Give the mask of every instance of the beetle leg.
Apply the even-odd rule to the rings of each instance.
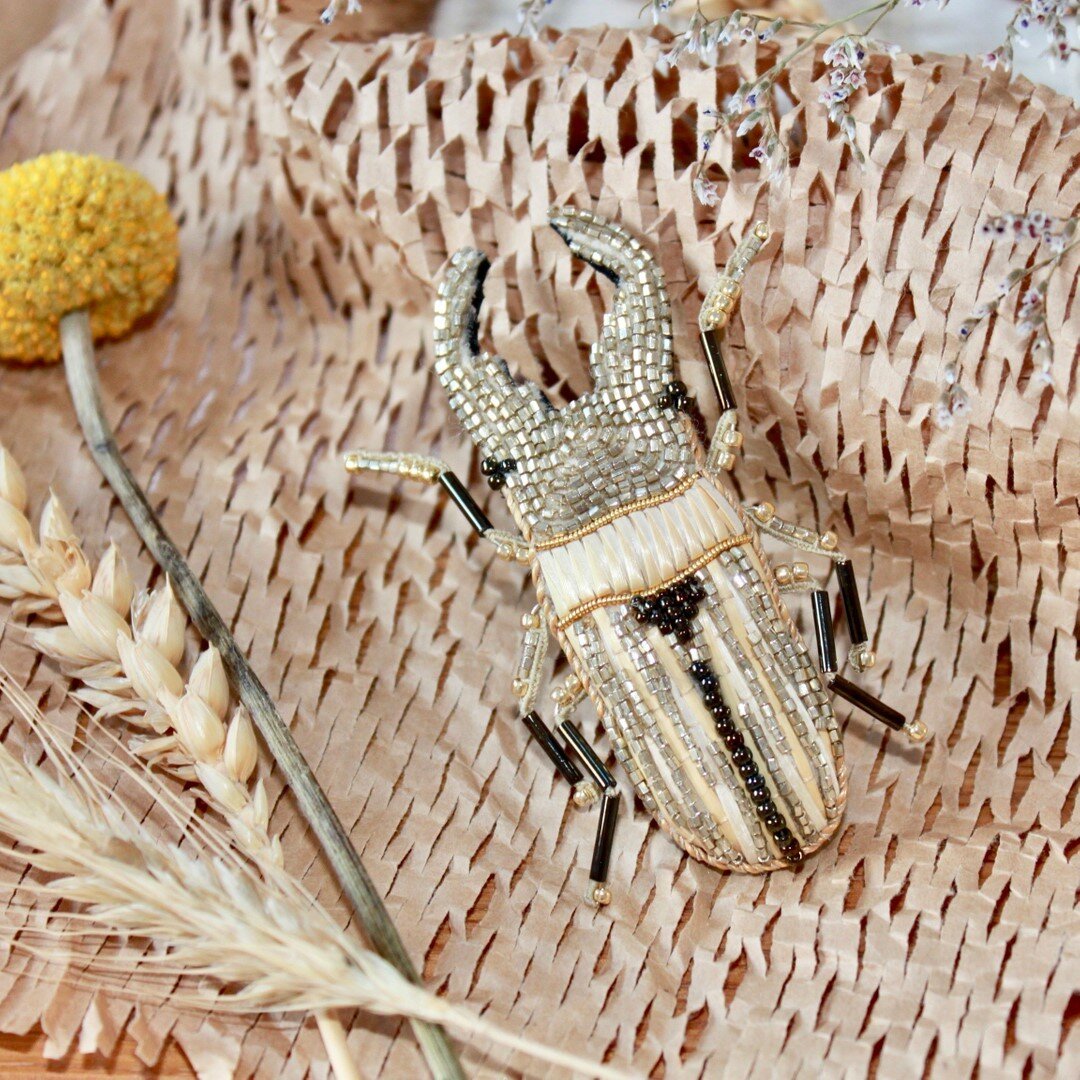
[[[699,314],[699,324],[701,341],[720,406],[721,414],[708,450],[706,469],[711,472],[732,469],[735,463],[735,454],[742,444],[743,439],[737,425],[737,403],[722,353],[721,334],[735,310],[742,290],[742,282],[749,265],[770,235],[764,222],[757,222],[750,234],[739,243],[721,274],[708,292]]]
[[[597,907],[611,903],[611,891],[607,884],[608,871],[618,810],[619,794],[615,778],[570,717],[586,696],[582,683],[573,676],[551,691],[555,707],[554,733],[550,730],[532,707],[535,697],[527,692],[537,665],[533,657],[526,661],[530,646],[526,643],[514,690],[521,696],[524,722],[558,770],[574,787],[574,804],[583,808],[600,799],[601,803],[590,866],[590,879],[585,895],[586,902]],[[540,630],[539,608],[522,618],[528,634]],[[565,740],[578,758],[589,779],[584,776],[556,735]]]
[[[583,807],[595,802],[607,791],[615,788],[615,779],[570,717],[585,698],[585,691],[581,683],[574,675],[565,682],[553,689],[551,695],[555,705],[554,729],[567,742],[578,758],[591,780],[575,789],[575,803]]]
[[[598,819],[597,830],[590,867],[590,879],[585,895],[586,902],[593,906],[599,907],[609,904],[612,898],[611,890],[607,884],[608,873],[619,804],[619,797],[617,788],[605,790]]]
[[[542,672],[548,649],[549,639],[548,631],[543,625],[539,605],[521,618],[525,632],[512,691],[519,701],[519,714],[523,722],[560,773],[574,787],[574,803],[579,806],[587,805],[599,796],[594,787],[584,776],[556,735],[550,730],[535,708]]]
[[[531,558],[531,549],[528,543],[518,535],[495,528],[460,480],[447,464],[436,458],[408,453],[357,450],[346,454],[345,467],[351,474],[367,471],[391,474],[433,485],[439,483],[481,538],[493,544],[501,557],[509,561],[528,564]]]
[[[777,517],[772,503],[760,502],[746,507],[759,531],[780,540],[789,546],[812,554],[827,557],[834,563],[851,644],[848,659],[854,669],[861,672],[874,666],[876,658],[870,646],[851,561],[838,549],[836,535],[830,531],[820,533]],[[790,576],[786,586],[781,574],[783,567],[778,567],[776,572],[782,591],[802,591],[815,586],[794,584],[795,573]],[[791,570],[804,565],[796,562]],[[802,581],[808,581],[807,575],[802,575]]]
[[[585,895],[586,902],[592,906],[603,906],[611,902],[611,891],[607,884],[608,871],[619,802],[619,794],[615,778],[572,720],[571,716],[586,695],[581,683],[576,677],[572,677],[551,692],[556,705],[555,716],[555,729],[568,743],[580,760],[591,781],[575,790],[575,801],[580,807],[600,798],[601,804],[590,867],[590,879]]]
[[[893,730],[902,730],[912,742],[923,742],[929,733],[925,724],[917,718],[907,719],[900,713],[858,686],[839,675],[835,643],[832,626],[832,605],[827,592],[823,589],[815,589],[812,598],[812,605],[818,656],[818,665],[823,677],[831,691],[857,707]]]
[[[543,625],[539,604],[521,618],[524,631],[518,665],[513,684],[514,695],[519,699],[521,714],[529,713],[536,703],[542,671],[548,648],[548,631]]]

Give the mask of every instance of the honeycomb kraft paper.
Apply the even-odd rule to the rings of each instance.
[[[879,60],[855,115],[878,132],[866,168],[854,168],[815,104],[784,118],[805,138],[788,193],[769,201],[756,168],[721,139],[718,208],[696,205],[690,183],[700,116],[772,53],[738,50],[740,69],[656,71],[664,34],[594,29],[544,38],[351,38],[347,19],[321,29],[311,13],[191,0],[88,0],[71,6],[0,80],[0,165],[60,147],[120,157],[166,192],[182,226],[180,279],[165,312],[126,341],[100,349],[105,396],[124,452],[281,706],[363,856],[428,984],[513,1029],[652,1076],[932,1075],[1071,1075],[1080,1067],[1076,798],[1080,790],[1075,629],[1079,586],[1076,254],[1054,277],[1047,302],[1058,389],[1039,390],[1010,317],[963,353],[972,414],[947,433],[931,420],[945,362],[960,351],[954,329],[1007,272],[1010,256],[978,233],[985,214],[1038,208],[1065,217],[1080,204],[1080,117],[1066,99],[961,58]],[[658,254],[674,301],[679,370],[711,420],[716,412],[693,326],[704,291],[750,221],[768,215],[774,235],[751,270],[728,354],[748,440],[734,477],[744,497],[772,499],[782,515],[836,530],[855,558],[879,663],[865,684],[933,730],[926,749],[910,748],[857,716],[847,726],[851,795],[839,836],[797,873],[731,878],[686,858],[635,807],[619,821],[609,909],[596,913],[580,902],[594,830],[521,730],[510,696],[520,615],[532,601],[526,575],[477,545],[435,490],[344,476],[340,454],[353,444],[442,454],[503,521],[430,370],[432,288],[449,251],[473,243],[493,254],[484,333],[515,368],[564,400],[588,386],[586,347],[596,336],[608,293],[542,224],[549,204],[583,205],[623,221]],[[16,1032],[42,1020],[52,1053],[114,1046],[126,1023],[149,1061],[172,1033],[202,1075],[326,1076],[327,1066],[311,1023],[181,1016],[39,978],[38,964],[13,952],[0,985],[0,1028]],[[91,548],[114,537],[145,580],[151,567],[81,445],[60,368],[0,369],[1,433],[39,494],[53,484]],[[366,1076],[421,1076],[416,1046],[395,1022],[355,1017],[350,1042]],[[348,912],[287,795],[273,811],[289,865],[344,922]],[[0,661],[59,703],[62,682],[5,626]],[[816,102],[820,63],[808,55],[791,72],[797,101]],[[474,1075],[507,1075],[506,1059],[466,1050]]]

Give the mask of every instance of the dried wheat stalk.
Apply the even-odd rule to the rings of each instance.
[[[43,507],[37,538],[28,518],[28,493],[21,469],[12,455],[0,444],[0,598],[11,601],[14,614],[50,620],[54,626],[32,626],[27,632],[35,648],[58,663],[67,676],[82,684],[72,693],[100,719],[117,718],[137,729],[129,748],[147,763],[162,765],[184,780],[198,783],[207,802],[226,819],[238,849],[261,869],[259,875],[248,872],[244,879],[250,888],[283,889],[302,896],[300,886],[283,871],[279,839],[268,832],[268,801],[262,781],[248,787],[259,756],[254,731],[246,711],[239,706],[228,721],[229,686],[219,654],[212,646],[202,651],[185,678],[181,673],[188,623],[168,583],[155,591],[138,595],[121,554],[112,544],[95,570],[54,492]],[[364,1007],[359,989],[339,1000],[341,989],[332,982],[323,991],[324,1002],[311,990],[297,1007],[312,1009],[338,1077],[356,1075],[344,1049],[344,1031],[324,1010],[337,1004]],[[399,992],[425,1002],[430,995],[406,980],[376,955],[349,941],[349,949],[393,978]],[[229,1007],[260,1010],[285,1007],[266,995],[260,984],[229,1000]],[[488,1033],[483,1022],[466,1014],[455,1024],[513,1046],[515,1037]],[[320,945],[306,940],[306,923],[293,923],[290,943],[303,949]],[[423,1008],[375,1010],[432,1020],[430,1004]],[[204,967],[192,955],[169,974]],[[76,936],[88,934],[85,923],[76,920]],[[140,958],[142,967],[163,962],[158,958]],[[65,897],[88,903],[88,897],[64,892]],[[11,833],[22,842],[37,844],[22,834]],[[33,709],[27,719],[40,727]],[[28,704],[23,700],[19,710],[26,716]],[[0,773],[6,768],[0,747]],[[0,825],[8,819],[0,806]]]
[[[248,786],[259,757],[254,728],[242,705],[229,714],[229,686],[220,656],[212,646],[202,651],[184,679],[181,672],[188,622],[168,583],[151,593],[137,594],[121,553],[113,544],[94,570],[58,498],[52,493],[43,508],[37,539],[27,517],[27,489],[17,460],[0,444],[0,597],[12,601],[14,615],[34,614],[57,624],[28,630],[33,647],[57,662],[68,676],[82,684],[73,694],[99,717],[117,717],[138,729],[130,748],[150,762],[162,764],[185,780],[198,782],[209,804],[224,816],[242,849],[254,858],[281,866],[279,839],[268,834],[268,801],[262,781]]]
[[[187,813],[178,799],[116,743],[115,752],[91,744],[78,754],[70,750],[22,690],[0,668],[0,693],[43,743],[51,768],[19,760],[0,744],[0,835],[0,858],[12,867],[6,886],[46,902],[8,929],[19,946],[49,959],[61,959],[102,982],[114,978],[130,991],[161,996],[181,1005],[238,1013],[317,1011],[343,1007],[440,1023],[588,1076],[615,1078],[625,1074],[517,1036],[412,984],[383,959],[344,933],[325,910],[290,876],[275,865],[255,864],[229,844],[229,837],[207,821]],[[90,766],[95,756],[108,760],[149,791],[182,832],[185,843],[165,843]],[[133,937],[152,946],[137,952],[128,947]]]
[[[184,656],[187,620],[169,585],[138,596],[122,555],[113,543],[94,572],[66,513],[52,492],[42,511],[37,540],[27,517],[28,495],[21,469],[12,455],[0,444],[0,597],[13,602],[13,613],[56,620],[56,626],[30,628],[29,639],[40,652],[56,661],[69,677],[83,684],[72,695],[94,710],[95,718],[118,717],[138,729],[130,748],[148,762],[162,764],[184,780],[199,783],[206,801],[224,816],[239,847],[253,860],[279,869],[283,863],[279,839],[268,832],[269,805],[263,782],[248,786],[259,756],[252,722],[241,705],[226,724],[230,691],[221,658],[213,646],[202,651],[184,681],[178,668]],[[315,1018],[336,1075],[342,1080],[359,1076],[345,1048],[345,1033],[338,1019],[318,1012]]]

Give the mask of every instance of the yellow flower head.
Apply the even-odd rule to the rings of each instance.
[[[60,357],[59,318],[69,312],[88,308],[94,338],[120,336],[156,306],[171,284],[177,263],[177,228],[164,199],[142,176],[119,163],[91,156],[57,151],[14,166],[0,173],[0,357],[28,362],[39,359],[54,361]]]

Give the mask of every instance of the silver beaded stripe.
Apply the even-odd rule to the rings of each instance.
[[[793,755],[801,755],[804,770],[809,771],[809,762],[799,743],[792,745],[777,717],[773,702],[787,697],[786,690],[776,686],[782,682],[769,654],[748,656],[732,629],[721,597],[730,587],[714,566],[711,573],[699,576],[707,596],[699,611],[704,637],[709,644],[712,662],[722,685],[730,691],[743,691],[733,700],[727,698],[732,714],[762,774],[768,780],[774,800],[781,809],[787,823],[804,847],[815,842],[826,822],[826,809],[814,807],[814,793],[809,791],[810,783],[801,777]],[[794,728],[791,706],[785,701],[784,723]]]
[[[619,760],[647,809],[680,846],[701,860],[726,867],[737,867],[743,859],[715,828],[703,827],[700,808],[694,806],[685,772],[668,738],[658,731],[658,717],[650,693],[642,691],[627,667],[612,656],[609,626],[603,634],[592,616],[576,622],[564,641],[564,648],[598,711]],[[605,621],[610,608],[597,615]]]
[[[533,576],[539,599],[544,608],[550,628],[597,711],[619,762],[646,809],[677,844],[692,856],[720,869],[759,875],[789,865],[784,859],[761,861],[756,857],[745,858],[739,849],[729,844],[718,853],[713,844],[704,844],[701,836],[690,829],[685,813],[685,803],[676,798],[657,765],[647,736],[649,721],[643,696],[628,688],[617,672],[608,649],[598,634],[593,615],[583,617],[570,627],[560,629],[546,596],[541,576],[534,565]],[[804,854],[810,854],[826,842],[839,825],[841,819],[839,815],[826,826],[817,843],[804,847]],[[841,769],[839,801],[841,807],[846,800],[846,776]]]
[[[738,613],[747,629],[762,635],[771,643],[784,642],[783,647],[771,646],[775,662],[785,676],[774,688],[784,698],[802,749],[811,759],[828,816],[843,809],[839,797],[839,762],[843,756],[843,746],[833,710],[801,637],[784,604],[755,535],[747,549],[730,555],[733,561],[738,561],[745,584],[739,592],[741,607]]]
[[[696,835],[709,842],[701,845],[713,848],[712,861],[730,862],[733,849],[746,857],[765,854],[766,837],[757,822],[734,769],[711,733],[712,721],[687,677],[683,686],[674,688],[671,677],[674,657],[666,639],[656,630],[643,626],[628,608],[608,611],[617,638],[624,646],[618,655],[627,657],[650,693],[645,700],[650,740],[656,742],[664,757],[676,765],[676,789],[683,809]],[[739,815],[747,829],[727,834],[718,825],[717,805],[721,805],[724,819]],[[746,849],[747,833],[754,851]]]
[[[613,741],[625,740],[634,765],[646,783],[659,822],[679,843],[705,861],[724,868],[743,868],[747,862],[770,862],[768,840],[742,783],[715,735],[714,724],[689,676],[683,676],[679,663],[662,634],[642,626],[625,605],[604,608],[574,624],[571,640],[588,635],[599,645],[602,674],[594,670],[589,681],[594,699],[599,696],[605,727]],[[670,677],[678,671],[682,685],[675,689]]]
[[[704,704],[701,692],[688,674],[681,677],[678,696],[673,695],[670,672],[686,672],[693,660],[708,661],[719,678],[731,711],[762,776],[766,778],[777,806],[786,807],[785,820],[800,835],[803,846],[815,844],[821,832],[810,823],[804,802],[814,800],[808,784],[796,778],[797,794],[785,771],[789,760],[782,758],[764,736],[761,709],[770,709],[755,664],[745,656],[733,636],[718,634],[712,620],[715,610],[699,607],[693,640],[685,644],[672,643],[655,628],[641,626],[632,614],[625,622],[624,637],[642,643],[638,649],[628,644],[627,653],[646,675],[660,710],[679,719],[674,723],[697,775],[691,774],[690,791],[680,787],[680,795],[704,812],[690,815],[697,828],[708,820],[710,829],[715,829],[715,816],[701,802],[700,781],[706,785],[705,801],[710,801],[711,792],[728,791],[753,842],[753,852],[743,847],[743,854],[765,864],[783,856],[764,827],[717,731],[715,720]],[[696,576],[715,599],[716,587],[703,572]],[[719,771],[724,788],[719,788],[713,768]],[[824,814],[817,812],[821,826],[825,824]],[[728,839],[737,843],[739,837],[729,834]],[[745,691],[748,685],[753,688],[752,696]]]
[[[803,718],[795,728],[803,751],[810,757],[818,777],[818,784],[830,823],[835,813],[837,821],[846,801],[846,780],[843,767],[844,752],[841,733],[820,679],[787,607],[784,603],[762,547],[755,523],[740,504],[732,502],[727,508],[733,523],[740,523],[751,538],[749,544],[720,554],[716,563],[727,572],[728,579],[737,572],[727,568],[738,564],[737,593],[730,594],[737,604],[736,615],[748,632],[769,642],[775,664],[787,676],[773,687],[788,707],[785,711]],[[829,826],[825,837],[834,830]]]

